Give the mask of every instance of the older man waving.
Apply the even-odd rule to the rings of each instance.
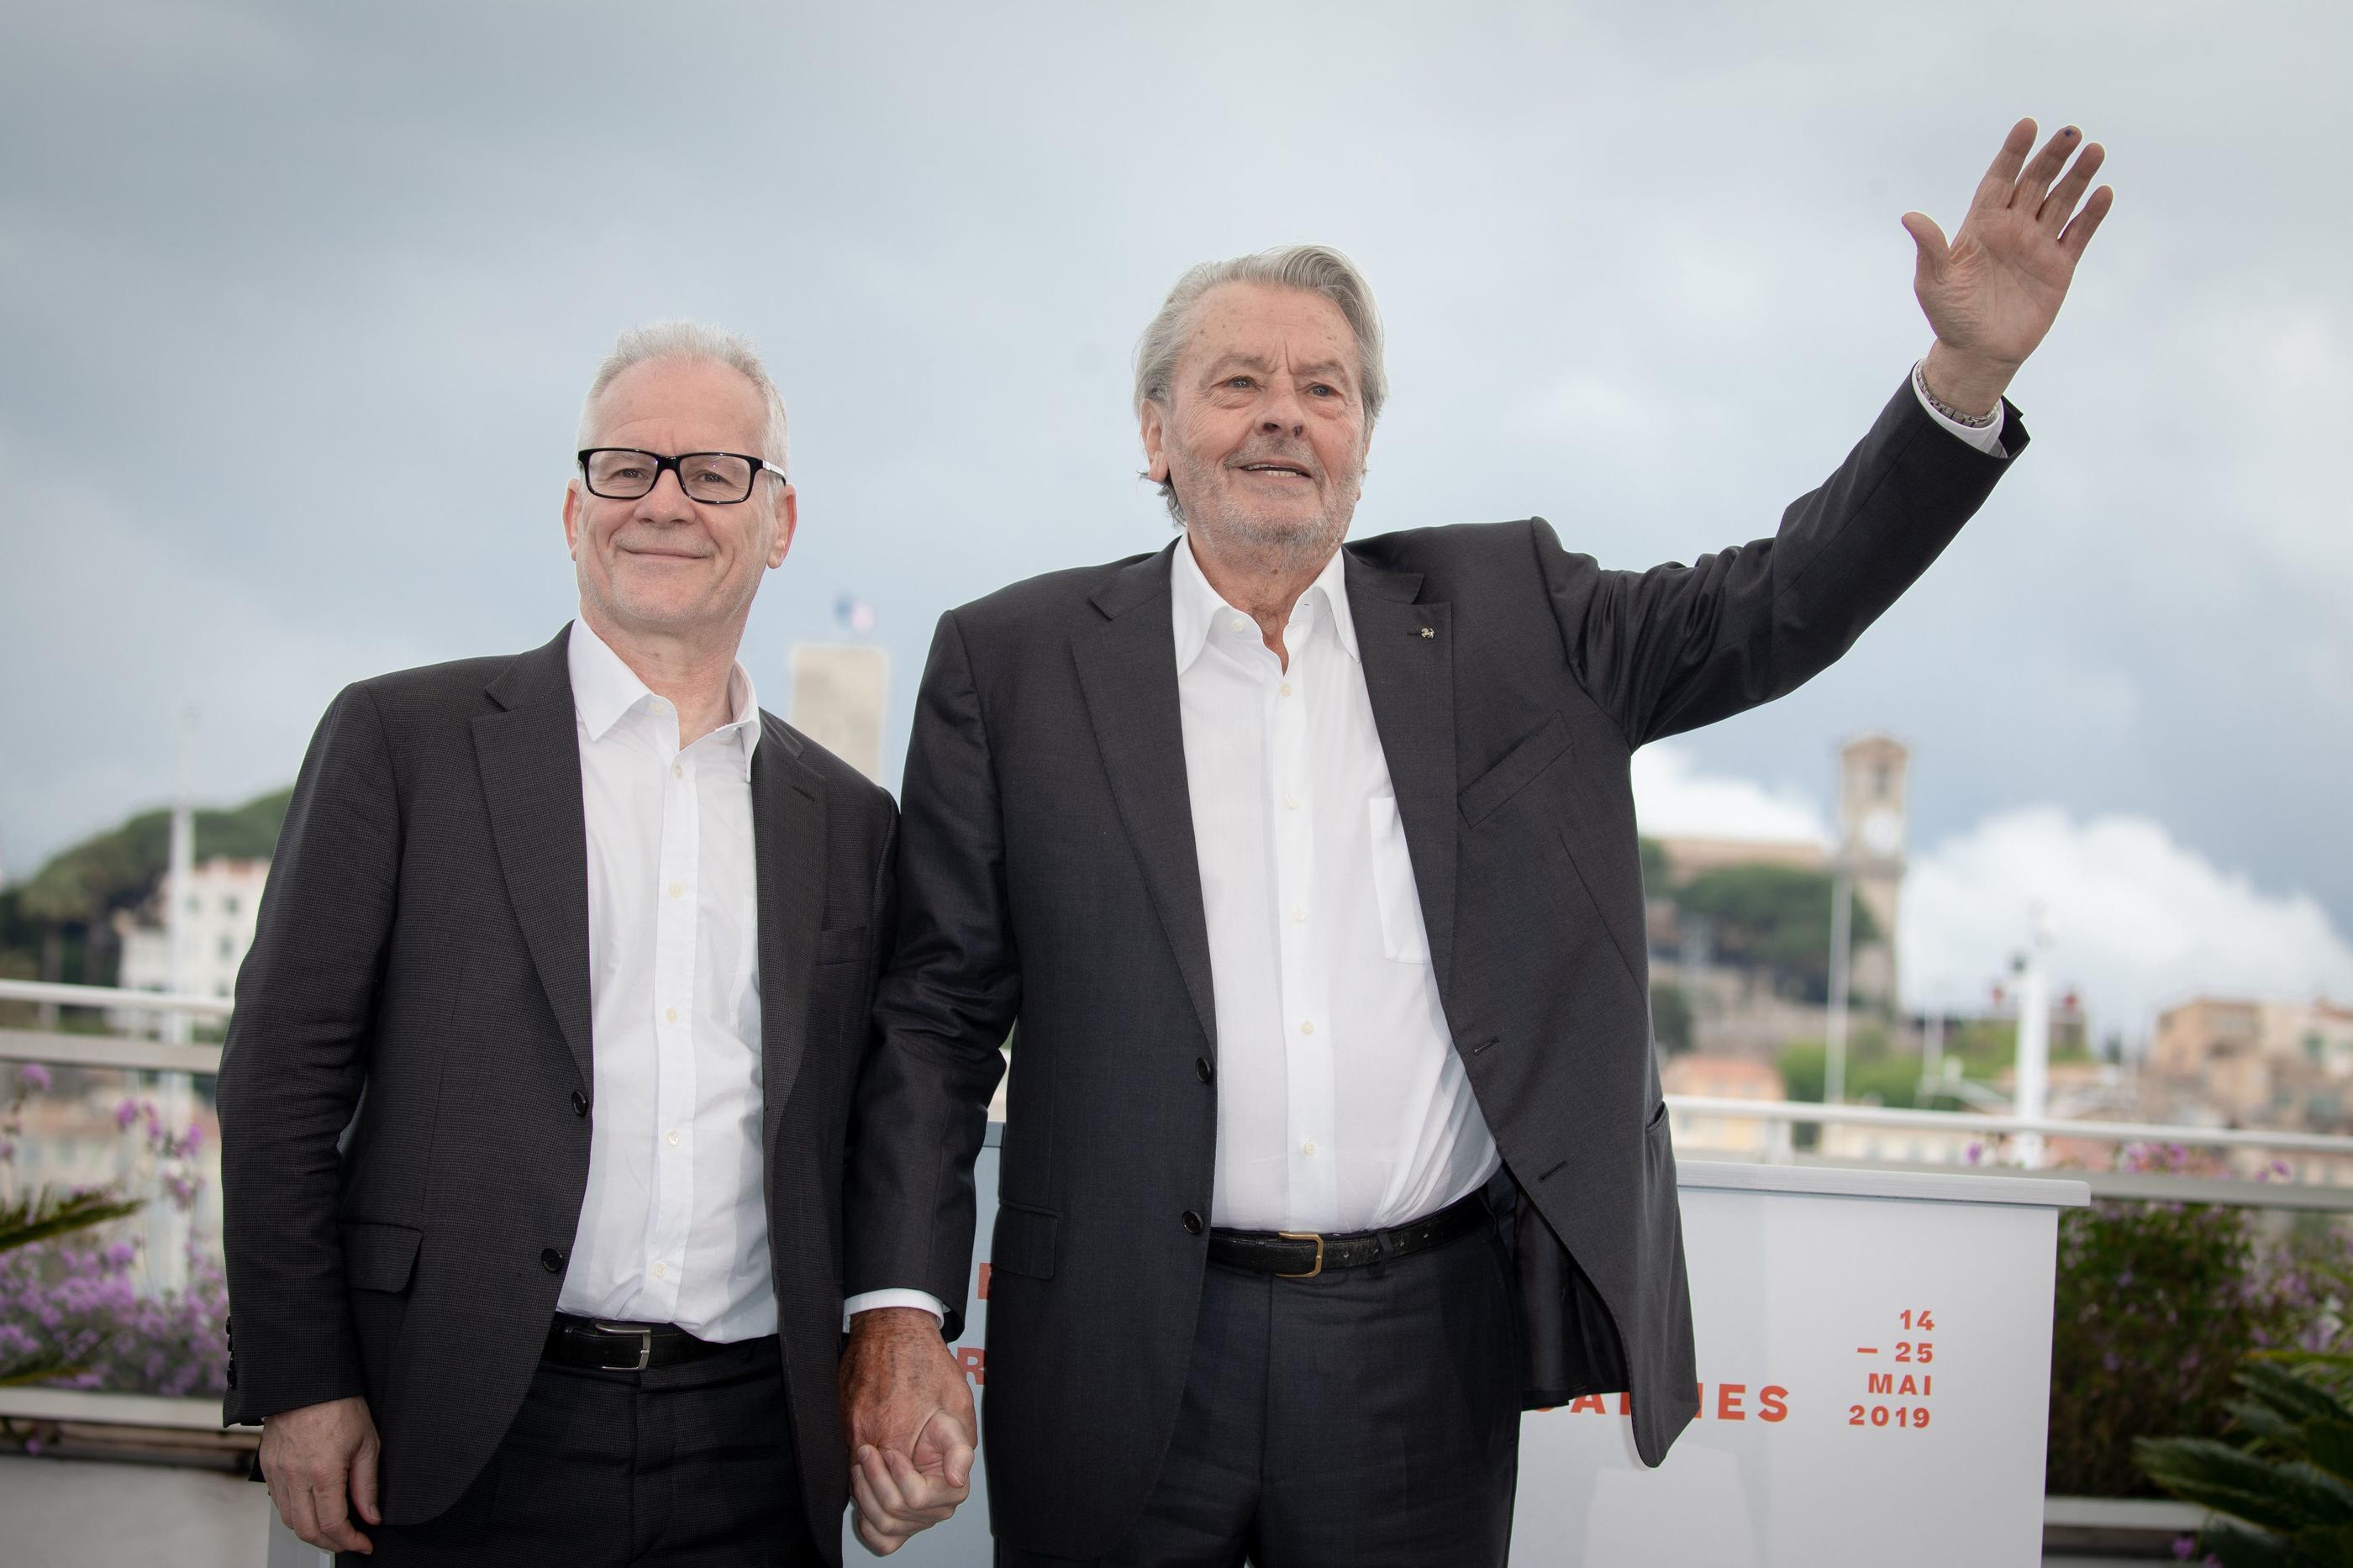
[[[1762,540],[1646,573],[1603,571],[1540,520],[1410,531],[1345,544],[1386,385],[1377,319],[1365,281],[1334,251],[1302,247],[1194,268],[1144,334],[1134,395],[1145,460],[1184,531],[1156,554],[1023,582],[944,617],[923,683],[904,784],[899,948],[878,1002],[884,1037],[864,1084],[848,1229],[853,1310],[848,1418],[871,1444],[915,1451],[966,1407],[928,1311],[963,1299],[974,1200],[970,1172],[1007,1031],[1018,1022],[993,1242],[985,1445],[999,1563],[1373,1567],[1502,1563],[1507,1547],[1520,1407],[1630,1389],[1636,1444],[1654,1465],[1694,1412],[1694,1355],[1673,1163],[1649,1035],[1641,886],[1627,761],[1634,748],[1782,695],[1841,655],[1951,540],[2026,445],[2003,389],[2049,329],[2110,195],[2085,192],[2102,154],[2065,128],[2036,154],[2031,121],[2012,130],[1952,241],[1915,213],[1916,291],[1936,337],[1856,447]]]

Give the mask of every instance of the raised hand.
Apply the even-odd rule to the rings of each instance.
[[[1922,370],[1933,395],[1967,414],[1990,412],[2018,369],[2051,329],[2085,247],[2113,205],[2113,190],[2104,185],[2083,196],[2105,156],[2101,145],[2084,142],[2075,126],[2063,127],[2029,163],[2038,127],[2029,118],[2015,124],[1975,193],[1959,228],[1949,243],[1939,226],[1923,213],[1906,213],[1902,221],[1916,246],[1915,294],[1937,338]]]

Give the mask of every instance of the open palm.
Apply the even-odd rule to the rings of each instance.
[[[2083,197],[2105,154],[2097,143],[2084,144],[2074,126],[2064,127],[2028,163],[2037,128],[2030,118],[2014,126],[1974,195],[1958,230],[1948,244],[1940,227],[1922,213],[1908,213],[1902,220],[1917,245],[1915,291],[1942,348],[2007,377],[2037,346],[2052,326],[2084,248],[2113,204],[2113,191],[2105,185]]]

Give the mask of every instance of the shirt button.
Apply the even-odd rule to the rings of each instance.
[[[1287,681],[1281,684],[1279,688],[1279,695],[1284,697],[1292,696],[1293,690],[1292,685]]]
[[[563,1271],[565,1260],[564,1253],[556,1248],[550,1247],[543,1250],[540,1256],[541,1266],[547,1271],[553,1273],[559,1273]]]
[[[681,1141],[681,1132],[676,1130],[671,1130],[666,1135],[666,1141],[668,1144],[674,1147],[679,1145]]]
[[[651,1273],[656,1279],[663,1279],[667,1278],[667,1268],[665,1263],[658,1261],[652,1265]]]
[[[1306,912],[1303,907],[1294,906],[1290,913],[1293,922],[1303,922],[1306,918]]]
[[[669,887],[669,896],[674,899],[681,897],[683,890],[682,883],[673,882]]]
[[[1316,1145],[1313,1140],[1303,1142],[1302,1149],[1303,1154],[1312,1158],[1316,1152]]]
[[[683,774],[682,765],[674,763],[671,770],[673,776],[682,778]]]
[[[589,1110],[590,1103],[586,1095],[581,1091],[575,1090],[571,1093],[571,1104],[576,1115],[585,1117]]]
[[[1300,797],[1294,793],[1287,793],[1283,798],[1283,804],[1287,809],[1297,810],[1300,805]]]
[[[678,1021],[679,1014],[675,1006],[666,1009],[665,1017],[667,1021],[672,1023]]]
[[[1312,1020],[1303,1020],[1300,1026],[1300,1032],[1304,1036],[1311,1036],[1314,1034],[1315,1026]]]
[[[1231,629],[1237,632],[1246,631],[1249,627],[1250,623],[1244,618],[1237,617],[1230,622]]]
[[[1181,1216],[1181,1222],[1186,1231],[1189,1234],[1198,1236],[1204,1228],[1202,1218],[1197,1211],[1186,1210]]]
[[[1198,1078],[1204,1084],[1211,1083],[1214,1076],[1212,1066],[1207,1058],[1197,1058],[1194,1067]]]

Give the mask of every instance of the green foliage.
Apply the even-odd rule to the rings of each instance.
[[[13,1204],[0,1204],[0,1253],[126,1216],[140,1210],[140,1201],[117,1199],[109,1190],[100,1189],[54,1195],[46,1188]]]
[[[118,827],[86,839],[52,858],[16,893],[26,915],[49,921],[82,921],[113,909],[130,907],[145,898],[166,868],[169,856],[170,812],[159,809],[136,815]],[[290,788],[260,795],[233,809],[194,812],[194,854],[198,861],[214,858],[266,858],[271,855],[290,801]]]
[[[2153,1495],[2152,1485],[2134,1460],[2134,1439],[2172,1433],[2217,1434],[2233,1412],[2233,1372],[2246,1354],[2280,1348],[2333,1349],[2347,1290],[2348,1256],[2344,1239],[2333,1230],[2295,1234],[2284,1246],[2258,1245],[2257,1211],[2240,1207],[2137,1202],[2104,1202],[2061,1215],[2045,1489],[2053,1494],[2111,1496]],[[2121,1168],[2181,1173],[2189,1167],[2180,1150],[2126,1150]]]
[[[1658,1047],[1670,1055],[1691,1050],[1693,1044],[1693,1017],[1688,1000],[1680,987],[1669,984],[1653,984],[1651,988],[1651,1009],[1653,1037]]]
[[[1672,890],[1672,878],[1664,848],[1659,840],[1643,835],[1638,840],[1641,871],[1646,896],[1655,898],[1667,896]]]
[[[54,1197],[46,1188],[13,1204],[0,1204],[0,1255],[133,1215],[142,1206],[139,1200],[121,1200],[107,1190],[82,1191]],[[19,1386],[74,1375],[84,1369],[56,1352],[37,1350],[27,1353],[0,1359],[0,1387]]]
[[[1845,1073],[1845,1100],[1850,1102],[1871,1101],[1889,1107],[1913,1108],[1921,1070],[1918,1057],[1889,1050],[1883,1031],[1873,1026],[1856,1029],[1851,1037]],[[1790,1100],[1822,1101],[1827,1089],[1827,1047],[1823,1042],[1799,1041],[1786,1047],[1778,1058]]]
[[[1779,974],[1810,999],[1826,998],[1831,928],[1832,879],[1828,873],[1767,864],[1724,866],[1698,873],[1673,891],[1679,913],[1705,918],[1712,925],[1715,950],[1722,961],[1737,965],[1765,968]],[[1852,901],[1852,941],[1858,945],[1879,940],[1879,932],[1867,907],[1859,897]]]
[[[160,810],[143,813],[58,853],[23,884],[0,891],[0,973],[97,984],[112,983],[115,944],[108,921],[114,912],[137,907],[152,894],[168,867],[171,814]],[[259,796],[229,810],[197,810],[193,816],[195,858],[269,858],[290,802],[290,788]],[[12,1009],[0,1022],[22,1024]]]
[[[2353,1409],[2345,1402],[2342,1381],[2348,1357],[2302,1357],[2298,1368],[2251,1359],[2234,1377],[2243,1394],[2225,1403],[2239,1442],[2203,1437],[2140,1438],[2134,1445],[2135,1458],[2148,1476],[2173,1495],[2232,1517],[2200,1531],[2198,1546],[2229,1568],[2327,1568],[2353,1563]]]

